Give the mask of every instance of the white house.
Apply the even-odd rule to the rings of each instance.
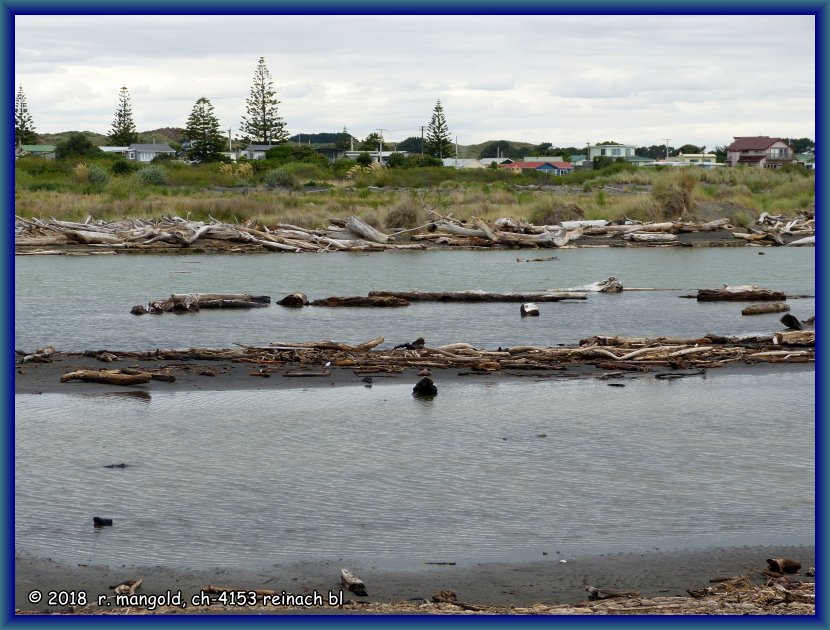
[[[129,148],[126,156],[128,160],[145,163],[150,163],[156,156],[166,155],[175,156],[175,152],[169,145],[162,143],[154,143],[152,144],[132,144]]]
[[[459,169],[483,169],[487,167],[477,159],[461,158],[443,158],[443,166],[447,167],[451,167]]]
[[[624,158],[634,157],[636,153],[636,145],[631,145],[615,144],[613,145],[591,145],[587,146],[588,152],[587,160],[591,161],[597,157],[607,157],[615,160],[618,158]]]
[[[98,149],[105,153],[115,154],[121,156],[126,157],[131,147],[127,146],[99,146]]]

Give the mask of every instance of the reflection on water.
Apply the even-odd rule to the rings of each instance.
[[[379,380],[371,387],[230,392],[158,393],[140,404],[122,396],[16,395],[15,518],[17,548],[58,560],[112,564],[161,564],[175,566],[249,566],[326,558],[363,557],[386,563],[395,559],[510,560],[539,557],[543,551],[648,549],[654,546],[809,542],[814,534],[814,371],[796,368],[665,381],[651,379],[627,380],[625,388],[609,388],[604,381],[547,380],[497,383],[438,382],[439,395],[428,401],[412,397],[411,385]],[[94,532],[92,516],[113,518],[113,526]],[[775,391],[759,405],[759,392]],[[770,453],[775,453],[774,474],[770,474]],[[128,467],[111,469],[104,466],[122,462]]]

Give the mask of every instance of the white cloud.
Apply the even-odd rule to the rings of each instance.
[[[136,123],[141,130],[165,126],[183,126],[197,97],[209,97],[224,128],[239,125],[258,57],[266,57],[289,132],[339,131],[344,125],[358,137],[382,127],[390,140],[420,134],[420,126],[428,123],[436,99],[442,99],[450,130],[465,145],[496,138],[579,145],[589,139],[613,139],[650,146],[672,136],[682,143],[721,145],[750,128],[773,135],[815,136],[815,29],[813,16],[194,16],[53,16],[19,15],[15,19],[15,83],[23,86],[38,131],[48,132],[84,129],[107,132],[122,83],[130,89]]]

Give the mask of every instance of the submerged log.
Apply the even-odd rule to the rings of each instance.
[[[761,288],[754,285],[740,285],[726,286],[720,289],[699,289],[696,297],[698,301],[781,301],[786,300],[786,295],[782,292]]]
[[[745,307],[742,311],[742,315],[756,315],[782,312],[786,312],[790,310],[789,304],[777,303],[756,304]]]
[[[296,292],[286,296],[277,302],[278,305],[293,308],[300,308],[308,304],[308,298],[303,292]]]
[[[400,307],[409,306],[410,302],[405,299],[393,296],[334,296],[322,299],[311,301],[309,306],[338,307]]]
[[[152,374],[148,372],[140,372],[137,374],[126,374],[119,370],[78,370],[64,374],[60,379],[60,382],[67,382],[73,380],[80,380],[86,382],[92,382],[124,386],[142,384],[148,383],[152,379]]]
[[[369,291],[369,297],[394,297],[401,298],[410,302],[428,301],[441,302],[551,302],[565,300],[582,300],[587,299],[586,293],[569,292],[565,291],[557,292],[523,293],[494,293],[478,290],[473,290],[453,292],[425,292],[417,291]]]

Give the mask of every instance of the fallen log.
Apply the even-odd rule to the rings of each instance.
[[[64,374],[60,379],[60,382],[67,382],[73,380],[80,380],[86,382],[92,382],[124,386],[142,384],[148,383],[152,379],[152,374],[148,372],[141,372],[137,374],[126,374],[119,370],[78,370]]]
[[[794,247],[800,246],[815,245],[815,236],[810,236],[803,238],[787,243],[787,246]]]
[[[790,330],[776,333],[773,337],[773,343],[777,345],[798,346],[815,346],[815,331],[811,330]]]
[[[754,285],[737,285],[729,286],[725,285],[722,289],[699,289],[696,297],[698,301],[781,301],[786,300],[786,295],[782,292],[761,288]]]
[[[745,307],[742,311],[742,315],[747,316],[782,312],[786,312],[790,310],[789,304],[777,303],[758,304]]]
[[[357,217],[353,215],[347,219],[345,226],[348,230],[361,237],[369,241],[382,244],[386,244],[392,239],[387,235],[374,228]]]
[[[409,301],[395,296],[334,296],[309,302],[309,306],[338,307],[400,307],[409,306]]]
[[[666,233],[653,233],[633,232],[624,235],[622,239],[640,242],[670,242],[677,241],[678,237],[674,234]]]
[[[478,290],[474,290],[451,292],[425,292],[417,291],[370,291],[368,295],[372,297],[396,297],[411,302],[431,301],[436,302],[552,302],[566,300],[582,300],[587,299],[586,293],[568,292],[514,293],[495,293]]]
[[[362,580],[349,570],[342,567],[341,572],[340,580],[343,587],[359,596],[368,596],[365,584]]]

